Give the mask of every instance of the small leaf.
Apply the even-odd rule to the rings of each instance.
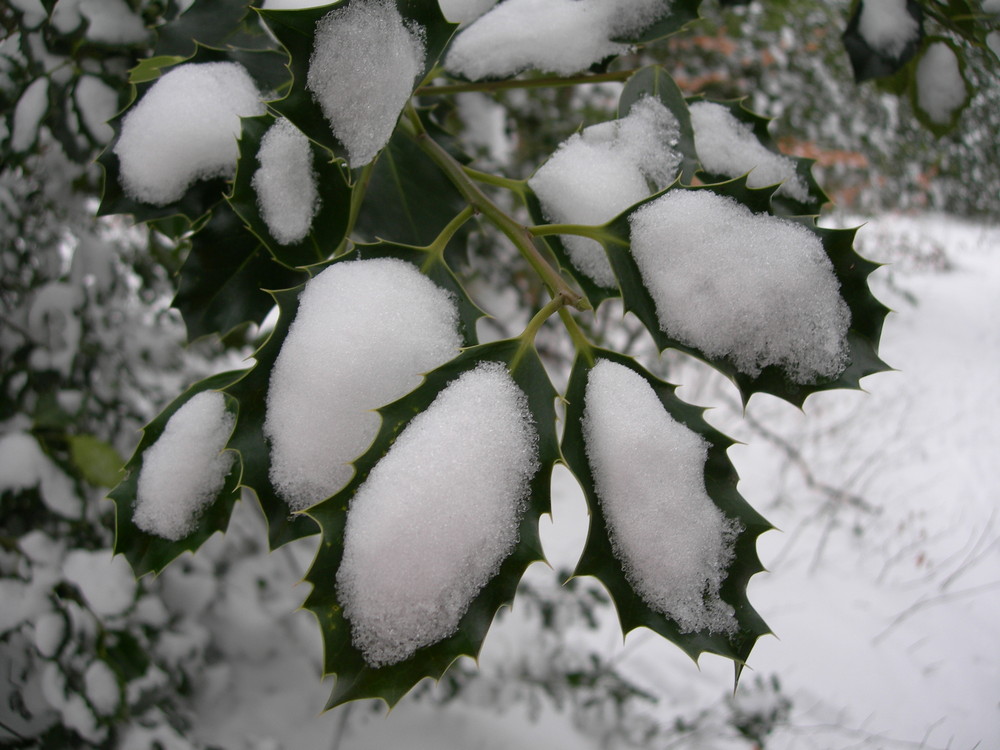
[[[317,616],[324,639],[324,673],[337,676],[327,708],[361,698],[380,698],[391,707],[425,676],[438,680],[461,654],[476,657],[497,610],[510,604],[523,573],[533,562],[543,559],[538,530],[539,516],[550,512],[550,481],[552,467],[558,456],[554,407],[555,392],[535,351],[522,349],[520,341],[506,340],[468,349],[455,359],[428,374],[424,383],[404,398],[379,410],[383,420],[381,430],[368,452],[355,462],[356,474],[350,483],[338,494],[307,511],[322,527],[323,541],[306,579],[314,586],[304,605]],[[350,500],[411,420],[426,409],[449,383],[483,362],[500,362],[508,364],[517,361],[510,375],[527,396],[539,435],[539,459],[541,467],[532,479],[529,504],[520,524],[519,539],[513,552],[503,562],[496,576],[478,592],[460,621],[457,632],[436,643],[418,649],[414,655],[396,664],[372,668],[352,642],[351,625],[345,618],[334,585],[343,552],[343,535]]]
[[[746,503],[737,490],[738,477],[727,455],[727,449],[734,443],[703,420],[703,409],[683,402],[674,393],[676,387],[658,380],[631,359],[615,352],[595,349],[586,357],[579,357],[573,367],[566,395],[566,424],[561,447],[564,460],[582,486],[589,506],[591,523],[586,545],[573,576],[593,576],[602,582],[612,596],[624,634],[639,627],[646,627],[675,643],[696,661],[702,652],[714,653],[736,661],[737,677],[758,638],[771,631],[748,602],[746,591],[748,580],[763,569],[756,551],[756,537],[772,527]],[[724,516],[739,522],[742,528],[735,541],[735,557],[728,567],[720,589],[721,600],[734,608],[738,629],[730,634],[705,630],[685,633],[674,620],[652,609],[632,587],[611,544],[608,528],[596,490],[592,468],[588,459],[582,423],[588,374],[598,359],[606,359],[630,369],[649,383],[663,407],[672,418],[702,437],[709,445],[704,474],[706,492]],[[663,549],[663,555],[670,555],[670,549]]]
[[[115,503],[115,554],[123,554],[132,566],[137,577],[162,571],[170,562],[185,551],[195,551],[213,534],[227,528],[235,502],[239,499],[238,484],[241,464],[236,460],[222,488],[212,503],[198,519],[195,530],[180,540],[173,541],[145,532],[134,523],[133,518],[137,504],[138,482],[143,463],[143,454],[160,438],[171,416],[193,397],[201,392],[222,389],[240,377],[244,372],[237,371],[218,374],[194,384],[176,399],[143,429],[143,434],[134,454],[125,466],[125,477],[108,495]],[[236,402],[227,397],[227,409],[235,410]]]
[[[157,40],[154,53],[159,56],[169,55],[184,58],[194,55],[198,44],[216,49],[237,48],[257,49],[273,44],[260,26],[257,16],[248,12],[251,0],[195,0],[182,13],[157,28]]]
[[[111,488],[118,484],[122,477],[124,461],[115,449],[109,444],[92,435],[69,435],[70,460],[87,482],[97,487]]]

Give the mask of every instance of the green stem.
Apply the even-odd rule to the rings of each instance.
[[[479,182],[507,189],[520,195],[524,194],[525,188],[525,181],[513,179],[490,173],[480,171],[463,165],[464,172],[471,178]]]
[[[469,204],[446,225],[432,243],[425,248],[429,256],[422,266],[424,271],[435,264],[442,261],[445,248],[458,230],[474,215],[475,209]]]
[[[595,362],[595,358],[593,352],[593,346],[575,320],[566,308],[562,307],[557,311],[570,336],[579,355],[584,357],[589,365],[593,366]]]
[[[528,228],[517,222],[491,200],[466,174],[462,166],[442,147],[424,131],[416,128],[412,121],[417,114],[413,111],[410,119],[402,121],[404,128],[407,124],[418,145],[442,170],[472,208],[486,216],[515,246],[541,278],[553,298],[562,296],[567,304],[582,310],[591,309],[590,303],[584,296],[573,290],[548,262],[535,244]],[[407,110],[414,110],[411,104]]]
[[[334,258],[347,251],[350,236],[353,231],[368,189],[377,159],[363,167],[359,177],[352,189],[347,226],[344,237],[334,252]]]
[[[547,224],[528,227],[528,231],[535,237],[558,235],[575,235],[587,237],[600,242],[609,239],[609,235],[600,226],[596,226],[572,224]]]
[[[416,90],[415,94],[434,96],[477,91],[495,91],[511,89],[523,89],[530,88],[572,86],[583,84],[594,83],[624,81],[631,77],[638,69],[631,69],[600,74],[565,77],[553,76],[524,79],[473,82],[454,84],[422,86]]]
[[[520,342],[518,349],[510,363],[510,371],[514,372],[527,351],[533,347],[535,337],[538,331],[548,318],[556,311],[562,311],[568,301],[563,296],[555,296],[533,316],[519,337]]]

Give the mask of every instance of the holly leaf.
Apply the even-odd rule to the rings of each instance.
[[[699,8],[701,0],[672,0],[668,13],[634,38],[620,39],[622,41],[646,44],[675,34],[682,30],[689,24],[699,19]]]
[[[273,236],[261,213],[253,178],[260,166],[258,156],[261,140],[277,119],[272,115],[268,114],[259,117],[243,118],[240,142],[240,157],[231,195],[226,198],[232,208],[246,224],[249,229],[267,248],[275,259],[289,267],[304,266],[323,261],[332,255],[346,233],[351,203],[351,191],[339,164],[331,160],[329,153],[311,142],[312,162],[319,198],[319,208],[311,223],[309,232],[303,239],[295,243],[283,244]],[[273,284],[267,288],[282,288]]]
[[[216,532],[226,530],[235,504],[239,497],[240,461],[235,461],[222,488],[211,503],[198,518],[194,530],[182,539],[172,541],[143,531],[132,521],[137,505],[138,483],[145,452],[160,438],[171,416],[198,393],[225,388],[241,376],[242,370],[218,374],[194,384],[178,397],[143,429],[140,441],[133,455],[124,467],[125,477],[108,495],[115,503],[115,534],[114,553],[126,556],[137,578],[149,573],[158,573],[183,552],[196,550]],[[237,408],[234,398],[226,397],[227,410],[234,413]]]
[[[333,133],[328,121],[306,85],[310,61],[313,54],[316,24],[331,11],[330,5],[291,11],[262,10],[258,12],[288,54],[288,69],[292,75],[292,83],[286,95],[281,99],[270,104],[271,108],[290,120],[312,140],[329,150],[339,159],[347,160],[346,148]],[[425,57],[424,67],[413,83],[414,89],[433,68],[457,26],[446,21],[441,13],[436,0],[395,0],[396,7],[405,22],[418,24],[424,29]],[[352,0],[344,0],[336,5],[338,9],[348,8]]]
[[[303,605],[317,616],[324,642],[324,675],[336,674],[336,681],[326,708],[363,698],[380,698],[391,707],[425,676],[439,680],[451,664],[462,655],[477,656],[493,618],[501,607],[510,605],[521,577],[530,564],[543,558],[538,531],[539,516],[550,512],[550,483],[552,467],[559,454],[555,429],[554,400],[557,396],[534,349],[518,340],[507,340],[470,348],[450,362],[428,374],[423,384],[405,397],[378,410],[383,424],[371,448],[355,462],[356,475],[341,492],[306,511],[322,528],[322,543],[306,579],[314,588]],[[411,420],[429,407],[438,394],[456,378],[484,362],[506,363],[515,382],[526,394],[539,436],[539,469],[532,480],[528,505],[520,523],[518,541],[512,553],[503,561],[497,574],[479,591],[463,615],[454,634],[421,649],[403,661],[374,669],[352,641],[351,624],[344,616],[334,585],[343,554],[343,537],[350,500]]]
[[[889,54],[885,51],[872,48],[860,30],[860,20],[865,2],[881,2],[881,0],[864,0],[856,4],[843,35],[843,42],[852,66],[855,81],[859,83],[872,79],[889,77],[901,70],[916,54],[919,49],[924,35],[923,22],[923,8],[917,0],[907,0],[906,13],[918,23],[917,35],[895,54]]]
[[[239,217],[225,206],[220,206],[203,227],[191,236],[191,249],[179,273],[177,292],[172,303],[180,312],[185,322],[189,341],[214,333],[222,337],[245,322],[260,323],[275,304],[273,298],[264,290],[286,288],[302,281],[304,275],[275,262],[268,250],[242,224]]]
[[[940,137],[952,131],[957,125],[962,112],[970,103],[975,90],[969,81],[965,56],[960,48],[950,39],[943,37],[928,37],[918,59],[910,71],[909,86],[912,105],[918,121],[936,136]],[[948,65],[946,58],[930,59],[932,49],[937,54],[946,50],[952,54],[961,80],[961,86],[952,86],[945,97],[950,107],[946,118],[942,118],[940,112],[932,113],[927,109],[927,99],[942,101],[942,93],[939,89],[941,85],[933,72],[927,76],[927,91],[922,84],[921,72],[924,66],[941,69]],[[962,97],[957,100],[951,100],[956,92]]]
[[[195,54],[197,44],[218,49],[234,48],[253,49],[264,49],[272,47],[273,43],[261,27],[257,16],[249,12],[251,0],[195,0],[181,13],[157,28],[157,39],[154,51],[155,55],[170,55],[185,58]]]
[[[748,187],[743,177],[729,182],[691,188],[671,187],[631,208],[604,226],[603,243],[619,282],[625,307],[642,321],[661,351],[668,348],[684,352],[704,361],[729,378],[738,387],[744,405],[755,392],[767,392],[800,407],[809,394],[835,388],[860,388],[860,377],[890,369],[878,356],[877,351],[883,323],[889,309],[871,295],[866,278],[880,265],[862,258],[853,250],[855,231],[818,228],[814,221],[806,218],[793,219],[817,236],[831,262],[840,286],[840,293],[850,310],[851,322],[847,335],[849,364],[839,376],[805,384],[791,381],[779,365],[767,365],[755,377],[741,372],[729,360],[708,355],[671,337],[661,329],[655,305],[630,250],[629,215],[642,206],[675,189],[709,190],[742,203],[755,213],[768,213],[773,188],[756,189]]]
[[[595,349],[577,358],[572,370],[566,395],[566,425],[561,446],[563,459],[583,487],[590,513],[590,528],[583,552],[573,576],[594,576],[606,587],[615,605],[624,634],[643,626],[673,642],[696,661],[704,651],[732,659],[736,665],[737,679],[757,639],[771,631],[748,601],[746,590],[749,579],[763,569],[756,550],[757,537],[772,527],[737,492],[738,476],[726,453],[733,441],[709,425],[703,418],[704,409],[683,402],[675,394],[676,387],[657,379],[631,359],[613,351]],[[675,620],[651,608],[629,583],[621,563],[612,548],[606,519],[596,492],[593,472],[587,455],[582,423],[589,372],[599,359],[606,359],[629,368],[649,383],[663,407],[672,418],[702,437],[709,445],[704,473],[706,493],[725,516],[738,521],[742,528],[734,543],[734,558],[728,567],[720,589],[720,598],[734,609],[738,629],[730,634],[705,630],[684,633]]]

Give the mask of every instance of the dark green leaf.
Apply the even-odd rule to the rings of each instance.
[[[593,576],[602,582],[613,599],[624,634],[638,627],[646,627],[675,643],[696,661],[702,652],[714,653],[735,660],[738,675],[757,639],[770,631],[748,601],[746,591],[749,578],[763,569],[756,551],[757,537],[772,527],[747,504],[737,490],[738,477],[727,455],[727,449],[734,443],[703,420],[703,409],[683,402],[674,393],[676,387],[657,379],[629,358],[612,351],[592,350],[592,359],[580,356],[574,365],[567,391],[566,425],[562,442],[562,456],[582,486],[589,506],[591,522],[587,541],[574,576]],[[606,359],[629,368],[648,382],[669,415],[705,439],[710,444],[704,474],[706,491],[714,503],[728,518],[738,520],[742,527],[735,543],[735,555],[720,589],[721,599],[734,608],[739,630],[731,634],[705,631],[683,632],[674,620],[652,609],[631,586],[611,545],[606,521],[596,492],[593,474],[587,456],[582,424],[585,391],[590,370],[598,359]]]
[[[317,616],[324,639],[324,673],[338,675],[327,707],[362,698],[380,698],[392,707],[425,676],[438,680],[460,655],[476,656],[497,611],[512,602],[517,585],[528,566],[543,557],[537,528],[540,515],[550,512],[550,474],[558,455],[554,407],[555,392],[534,349],[522,350],[519,341],[506,340],[468,349],[454,360],[428,374],[424,383],[404,398],[379,410],[384,422],[370,450],[355,463],[356,475],[341,492],[307,511],[321,525],[323,538],[316,560],[305,578],[314,586],[304,606]],[[509,364],[518,361],[511,375],[525,393],[539,433],[540,469],[532,480],[529,504],[521,522],[519,541],[494,578],[477,594],[460,622],[456,634],[418,650],[412,657],[396,664],[372,669],[352,642],[350,626],[337,599],[334,583],[342,557],[344,529],[350,500],[413,417],[425,410],[449,383],[482,362],[497,361]]]
[[[235,503],[239,498],[238,485],[240,473],[240,461],[235,461],[223,487],[212,503],[198,519],[195,530],[181,540],[173,541],[150,534],[138,528],[133,521],[137,501],[138,481],[143,463],[143,455],[161,436],[170,417],[196,394],[206,391],[222,389],[239,378],[242,372],[225,372],[195,383],[176,399],[143,429],[143,435],[135,452],[125,467],[126,476],[108,496],[115,502],[115,553],[124,555],[138,578],[150,572],[157,573],[183,552],[197,550],[214,532],[226,530]],[[234,399],[227,397],[227,408],[231,411],[237,410]]]
[[[641,43],[649,43],[674,34],[682,30],[685,26],[699,18],[699,8],[701,0],[671,0],[669,13],[634,38],[623,39],[622,41]]]
[[[179,15],[157,28],[156,55],[170,55],[185,58],[194,55],[198,44],[216,49],[237,48],[259,49],[272,45],[259,23],[257,16],[248,10],[252,0],[196,0]]]

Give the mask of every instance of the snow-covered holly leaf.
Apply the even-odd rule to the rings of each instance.
[[[701,0],[672,0],[667,14],[634,38],[621,40],[638,43],[649,43],[661,39],[679,32],[688,24],[698,19]]]
[[[124,554],[138,577],[151,572],[157,573],[183,552],[197,550],[214,532],[226,530],[235,503],[239,498],[240,461],[230,452],[223,450],[236,410],[236,401],[217,392],[238,379],[244,373],[237,371],[218,374],[192,385],[145,427],[135,452],[124,468],[126,477],[108,494],[115,503],[115,554]],[[209,396],[208,403],[196,403],[197,413],[171,422],[172,418],[195,400],[204,401]],[[211,418],[222,417],[221,422],[207,425],[200,423],[205,413]],[[204,449],[206,432],[213,444]],[[171,433],[164,439],[168,426]]]
[[[965,58],[961,50],[952,40],[942,37],[928,37],[913,67],[910,76],[910,89],[913,108],[918,120],[937,137],[943,136],[955,128],[962,112],[969,104],[975,91],[967,78]]]
[[[176,293],[171,305],[180,311],[186,325],[189,341],[211,334],[223,336],[245,322],[260,323],[274,305],[274,299],[264,290],[287,288],[301,282],[305,275],[275,262],[268,250],[244,227],[239,217],[223,204],[215,210],[205,225],[190,237],[191,249],[179,273]]]
[[[757,189],[780,183],[780,187],[773,191],[771,201],[774,213],[792,216],[816,216],[830,199],[819,185],[811,171],[815,160],[783,154],[769,134],[770,118],[763,117],[747,109],[743,100],[709,101],[697,98],[687,101],[694,130],[694,155],[702,167],[696,176],[704,183],[726,182],[749,172],[747,184]]]
[[[917,54],[923,38],[923,8],[917,0],[907,0],[905,4],[888,3],[883,0],[862,0],[856,4],[843,35],[843,42],[851,62],[856,82],[891,76],[904,67]]]
[[[293,79],[286,95],[269,106],[289,119],[307,136],[356,168],[366,165],[388,140],[399,114],[411,94],[435,64],[457,25],[449,24],[441,14],[437,0],[395,0],[395,13],[391,13],[392,4],[356,3],[354,9],[350,0],[333,6],[284,11],[258,11],[288,54],[288,67]]]
[[[625,307],[642,321],[661,349],[672,348],[699,357],[734,381],[745,404],[754,392],[767,392],[800,406],[811,393],[834,388],[857,388],[861,377],[888,369],[876,353],[887,308],[870,293],[866,277],[879,266],[858,256],[853,247],[854,230],[823,229],[808,219],[779,218],[768,214],[772,189],[751,189],[744,179],[694,188],[672,187],[624,213],[604,227],[604,244],[621,287]],[[637,240],[635,226],[641,226],[642,238]]]
[[[590,530],[575,576],[594,576],[606,586],[615,604],[624,634],[644,626],[677,644],[696,661],[703,651],[728,657],[736,663],[737,677],[757,639],[770,631],[746,598],[749,578],[763,569],[756,551],[757,537],[772,527],[746,503],[737,490],[738,477],[726,453],[732,441],[705,422],[702,409],[677,399],[674,386],[655,378],[631,359],[612,351],[594,349],[577,357],[567,389],[566,426],[562,441],[562,457],[582,485],[590,510]]]
[[[240,158],[231,194],[226,200],[278,261],[292,267],[310,265],[326,260],[339,245],[346,232],[351,201],[351,192],[340,165],[332,160],[329,153],[307,139],[289,123],[268,115],[243,119],[240,141]],[[266,288],[284,288],[269,283]],[[262,150],[262,140],[268,147]]]
[[[322,527],[322,543],[306,579],[314,587],[304,605],[317,616],[324,639],[324,673],[337,675],[328,707],[363,698],[380,698],[391,706],[424,677],[438,679],[460,655],[476,656],[498,609],[511,603],[525,568],[543,557],[537,528],[540,515],[550,512],[550,474],[558,454],[554,407],[555,392],[533,347],[515,339],[470,348],[452,361],[429,373],[421,386],[402,399],[379,409],[383,424],[371,448],[355,463],[356,475],[341,492],[307,511]],[[395,520],[378,512],[386,503],[404,511]],[[536,432],[537,443],[527,433]]]

